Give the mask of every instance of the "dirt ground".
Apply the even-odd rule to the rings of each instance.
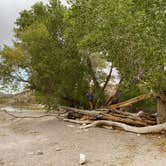
[[[157,166],[164,166],[166,163],[166,152],[161,151],[159,144],[160,142],[166,135],[139,135],[117,130],[109,130],[101,128],[94,128],[83,130],[79,128],[80,126],[59,120],[54,117],[46,117],[38,119],[12,119],[4,113],[0,111],[0,166],[71,166],[79,166],[79,157],[80,153],[86,154],[87,160],[86,166]],[[27,112],[21,113],[20,111],[19,115],[27,114],[34,115],[44,114],[41,112]]]

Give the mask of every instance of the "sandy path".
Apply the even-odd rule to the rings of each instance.
[[[9,120],[4,113],[0,113],[1,120],[0,125],[0,165],[7,166],[79,166],[79,154],[84,153],[87,157],[88,161],[86,165],[89,166],[151,166],[164,166],[166,163],[166,153],[161,151],[158,145],[160,141],[159,135],[144,135],[138,136],[134,134],[116,130],[109,130],[98,128],[93,128],[86,130],[80,130],[78,125],[75,125],[58,120],[54,117],[47,117],[39,119],[28,119],[13,121]],[[40,155],[36,153],[40,152],[39,151],[44,153]],[[30,114],[40,114],[38,113],[27,113]],[[165,137],[163,134],[161,137]]]

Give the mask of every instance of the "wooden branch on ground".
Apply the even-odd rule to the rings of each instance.
[[[110,109],[108,113],[108,110],[104,111],[88,110],[83,110],[70,107],[60,106],[59,109],[61,110],[65,110],[70,112],[74,112],[78,113],[82,115],[87,115],[93,117],[97,120],[97,119],[102,120],[108,120],[120,122],[136,126],[143,126],[152,125],[156,124],[156,121],[154,120],[145,119],[143,120],[139,117],[130,115],[130,112],[129,115],[126,115],[121,112],[121,113],[119,112],[118,114],[114,112],[110,112],[112,111]]]
[[[98,118],[102,117],[102,114],[101,116],[99,111],[91,110],[84,110],[71,107],[61,106],[59,106],[59,110],[63,110],[70,111],[82,114],[83,115],[87,115],[92,116]]]
[[[18,116],[11,113],[5,110],[0,110],[2,111],[9,115],[10,116],[14,118],[24,118],[22,119],[31,118],[41,118],[49,116],[53,116],[57,117],[59,115],[57,114],[47,114],[39,116]]]
[[[153,133],[158,133],[162,131],[166,131],[166,123],[161,124],[152,126],[142,127],[135,127],[121,123],[117,122],[102,120],[97,120],[99,121],[94,121],[94,122],[88,125],[80,127],[82,128],[80,129],[84,129],[92,127],[100,126],[104,125],[106,126],[110,126],[119,127],[126,131],[136,133],[142,134]]]
[[[125,116],[127,117],[122,116],[121,117],[119,113],[119,116],[114,115],[110,114],[104,114],[100,113],[103,115],[103,119],[115,121],[124,123],[129,124],[136,126],[141,126],[154,125],[155,123],[155,122],[146,120],[142,120],[141,118],[134,117],[136,118],[133,117],[132,118],[130,117],[129,117]]]
[[[146,120],[156,121],[156,118],[154,116],[150,115],[149,114],[142,111],[140,111],[137,113],[133,113],[122,111],[119,110],[114,108],[110,109],[104,108],[98,108],[100,109],[95,109],[99,111],[104,111],[108,113],[112,113],[112,114],[116,115],[120,114],[120,116],[132,117],[131,118],[133,117],[134,119],[137,118],[139,119],[142,118],[140,119],[144,118]]]
[[[129,106],[140,101],[150,98],[151,94],[147,94],[149,95],[142,95],[128,100],[120,103],[114,104],[107,107],[109,108],[120,108]]]

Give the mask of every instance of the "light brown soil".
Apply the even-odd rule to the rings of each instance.
[[[158,166],[164,166],[166,163],[166,152],[161,151],[159,146],[158,146],[161,140],[166,135],[141,135],[139,136],[135,134],[117,130],[109,130],[101,128],[93,128],[86,130],[79,129],[79,125],[72,124],[58,120],[54,117],[46,117],[38,119],[26,119],[8,120],[11,118],[0,111],[0,165],[7,166],[79,166],[79,156],[81,152],[86,155],[88,162],[84,165],[89,166]],[[28,112],[26,113],[16,113],[21,115],[26,114],[30,115],[43,114],[42,112]],[[40,151],[44,153],[39,156]]]

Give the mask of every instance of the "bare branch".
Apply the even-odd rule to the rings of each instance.
[[[106,88],[109,81],[111,77],[113,69],[113,64],[110,69],[110,71],[107,77],[104,85],[102,89],[105,90],[105,88]]]
[[[100,88],[100,86],[95,74],[95,73],[93,69],[92,63],[90,58],[89,55],[88,51],[86,51],[86,55],[85,53],[87,59],[87,63],[90,73],[91,76],[94,83],[97,88]]]

